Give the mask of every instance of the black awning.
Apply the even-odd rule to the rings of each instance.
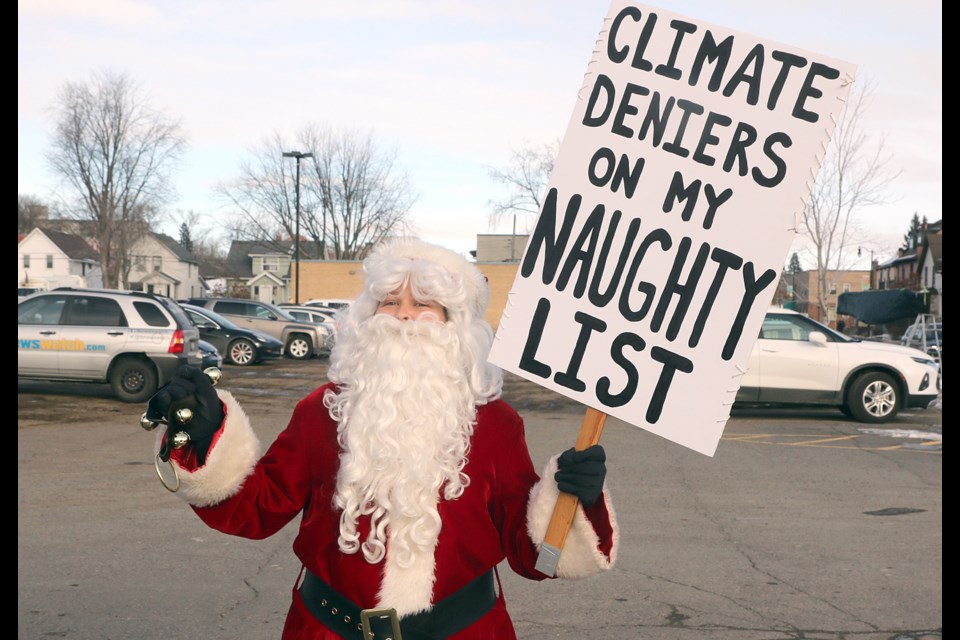
[[[897,289],[893,290],[876,290],[842,293],[838,299],[837,313],[854,317],[859,321],[869,324],[880,324],[906,318],[914,319],[917,315],[925,312],[925,306],[922,294],[906,289]]]

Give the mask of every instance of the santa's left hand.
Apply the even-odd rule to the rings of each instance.
[[[576,496],[584,506],[590,507],[601,495],[603,488],[606,471],[605,458],[605,452],[601,445],[597,444],[581,451],[571,448],[562,453],[558,459],[558,470],[555,475],[559,490]]]

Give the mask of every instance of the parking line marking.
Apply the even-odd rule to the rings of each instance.
[[[854,436],[844,436],[832,438],[825,438],[803,442],[783,443],[791,446],[806,446],[828,442],[832,442],[839,441],[843,440],[848,441],[856,438],[858,436]]]
[[[873,434],[852,435],[811,440],[789,441],[782,441],[786,439],[797,438],[809,438],[811,434],[782,434],[774,433],[744,434],[732,433],[723,435],[721,440],[725,440],[773,446],[813,447],[841,449],[848,449],[864,451],[892,451],[904,449],[938,454],[942,454],[942,440],[928,440],[921,443],[902,443],[886,446],[869,447],[834,444],[829,443],[848,442]],[[925,446],[939,448],[926,451],[920,448]]]

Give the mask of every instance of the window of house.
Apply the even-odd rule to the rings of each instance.
[[[280,270],[280,260],[279,256],[266,256],[262,258],[262,271],[273,271],[275,272]]]
[[[52,254],[48,254],[47,256],[46,254],[46,268],[49,269],[53,269],[53,266],[54,258]]]
[[[136,271],[141,272],[146,272],[146,262],[144,256],[134,256],[134,264]]]
[[[153,270],[156,271],[160,271],[162,266],[162,258],[158,256],[154,256],[156,257],[153,257]]]
[[[832,296],[833,295],[837,293],[837,283],[835,282],[831,282],[829,288],[829,292]]]
[[[843,292],[850,292],[851,288],[851,285],[848,283],[844,283],[843,286]]]
[[[26,269],[30,267],[30,255],[28,254],[24,254],[23,257],[23,267]]]

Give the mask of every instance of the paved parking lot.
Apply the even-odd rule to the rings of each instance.
[[[712,459],[611,418],[601,439],[608,451],[609,481],[623,541],[615,569],[605,575],[579,582],[522,580],[503,567],[500,575],[520,639],[629,640],[897,640],[942,638],[942,419],[936,410],[905,412],[893,423],[872,430],[831,411],[752,410],[734,413]],[[152,465],[153,436],[136,425],[143,407],[121,404],[94,387],[21,383],[18,395],[18,635],[19,639],[265,640],[278,638],[299,564],[290,550],[294,526],[263,542],[232,538],[207,529],[179,499],[161,488]],[[323,381],[324,361],[270,363],[249,369],[227,366],[223,383],[241,399],[263,441],[270,442],[284,425],[294,402]],[[537,465],[574,443],[583,411],[579,405],[509,376],[504,394],[524,415],[532,455]]]

